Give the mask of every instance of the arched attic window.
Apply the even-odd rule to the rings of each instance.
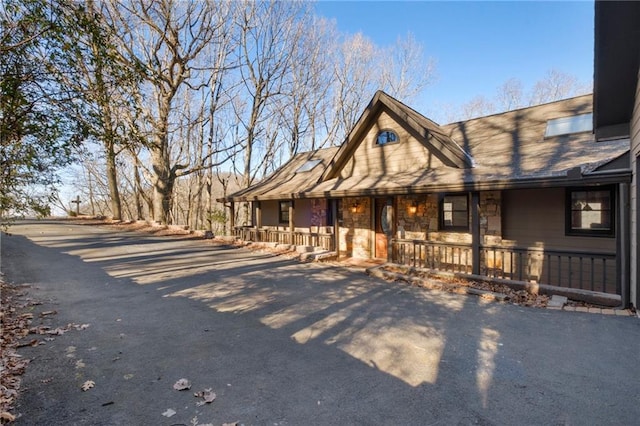
[[[387,145],[393,143],[398,143],[399,139],[398,135],[394,131],[387,129],[381,130],[378,134],[376,138],[375,145],[382,146]]]

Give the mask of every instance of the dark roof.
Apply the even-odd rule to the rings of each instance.
[[[563,186],[584,182],[603,183],[628,180],[630,171],[626,170],[608,170],[606,174],[596,169],[626,154],[629,149],[628,141],[616,141],[596,143],[592,131],[544,138],[548,119],[592,113],[592,95],[579,97],[451,124],[440,126],[400,103],[391,103],[397,108],[401,108],[404,113],[403,119],[409,119],[426,128],[449,148],[454,147],[452,152],[465,153],[460,157],[473,162],[473,167],[457,167],[453,165],[410,172],[342,178],[327,169],[320,180],[291,192],[289,184],[284,191],[279,190],[281,177],[274,176],[263,183],[273,188],[268,197],[288,198],[292,197],[309,198],[444,191],[461,191],[475,189],[498,189],[522,187]],[[347,148],[343,144],[328,167],[339,167]],[[567,171],[577,168],[582,172],[567,177]],[[377,95],[377,100],[384,99],[388,103],[390,98],[387,94]],[[252,187],[246,192],[258,195],[258,187]],[[292,162],[300,163],[295,156]]]
[[[297,154],[285,164],[270,175],[259,182],[247,188],[234,193],[228,196],[227,199],[232,199],[236,201],[245,201],[263,199],[286,199],[291,198],[293,194],[306,191],[312,188],[318,182],[320,177],[339,148],[337,147],[331,147]],[[308,160],[319,160],[320,162],[309,171],[301,172],[297,172],[299,168],[303,166]]]

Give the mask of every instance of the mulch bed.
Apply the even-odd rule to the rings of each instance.
[[[435,276],[427,271],[418,270],[392,265],[385,265],[381,267],[382,270],[408,277],[423,279],[425,283],[429,282],[428,287],[452,293],[467,293],[468,288],[494,293],[505,296],[499,300],[522,306],[542,308],[546,308],[551,296],[530,293],[525,290],[515,290],[508,286],[503,284],[481,281],[471,280],[449,277]],[[398,279],[416,285],[421,281],[400,278]],[[572,302],[578,304],[575,306],[591,306],[582,302]]]

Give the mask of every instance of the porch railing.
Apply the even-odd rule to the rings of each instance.
[[[422,240],[392,239],[392,262],[409,266],[455,272],[472,273],[472,250],[471,245],[437,242]]]
[[[573,288],[616,294],[620,293],[617,283],[616,254],[612,253],[554,249],[485,245],[480,247],[480,274],[485,276],[513,280],[534,282],[562,287]],[[392,262],[404,265],[453,272],[471,273],[473,269],[472,248],[470,244],[457,244],[420,240],[392,239]]]
[[[245,241],[266,242],[304,246],[320,247],[325,250],[334,250],[334,237],[332,233],[315,232],[305,231],[294,231],[293,234],[287,230],[277,230],[264,228],[244,227],[235,227],[235,236]]]

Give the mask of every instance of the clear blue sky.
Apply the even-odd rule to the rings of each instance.
[[[535,1],[474,2],[388,1],[319,1],[315,7],[319,15],[336,20],[339,31],[354,33],[361,32],[380,46],[392,45],[398,37],[410,32],[423,44],[425,53],[436,60],[437,81],[426,89],[426,97],[413,106],[424,113],[443,104],[461,104],[480,94],[492,98],[498,86],[513,77],[520,79],[527,90],[553,68],[574,75],[582,82],[591,83],[593,78],[594,1],[549,2]]]

